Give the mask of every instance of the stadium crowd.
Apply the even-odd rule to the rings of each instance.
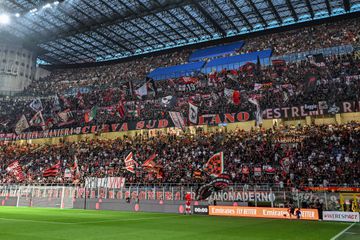
[[[182,78],[163,81],[145,81],[138,85],[126,84],[115,87],[103,89],[95,86],[87,92],[74,91],[72,95],[62,95],[58,94],[41,98],[41,108],[43,120],[41,124],[30,124],[28,131],[65,127],[83,126],[87,124],[120,123],[125,121],[150,120],[168,117],[167,111],[180,111],[186,119],[188,115],[188,101],[199,107],[199,115],[206,114],[227,113],[245,111],[253,113],[257,107],[249,100],[254,99],[259,102],[261,109],[275,108],[291,106],[298,106],[302,104],[317,104],[321,101],[325,101],[329,104],[337,103],[343,101],[358,101],[360,96],[359,69],[360,60],[353,55],[343,55],[324,58],[319,62],[314,62],[313,58],[301,62],[260,67],[256,64],[247,64],[238,70],[215,72],[190,78]],[[30,121],[37,114],[30,106],[35,98],[4,98],[0,107],[0,132],[14,132],[16,124],[23,115]],[[97,108],[96,117],[90,122],[86,122],[84,115],[95,107]],[[138,96],[137,91],[142,85],[146,83],[147,95]],[[123,106],[124,113],[119,115],[119,105]],[[233,96],[234,90],[239,93],[236,100]]]
[[[318,104],[323,101],[329,104],[344,101],[359,101],[360,91],[360,60],[356,54],[310,57],[302,62],[288,63],[278,60],[270,66],[248,63],[238,69],[213,72],[207,75],[199,74],[190,77],[157,81],[145,78],[146,74],[154,68],[186,63],[190,51],[181,51],[123,63],[93,68],[56,70],[48,77],[32,83],[20,96],[2,98],[0,108],[0,133],[15,133],[20,119],[26,118],[29,125],[23,124],[19,132],[82,126],[91,124],[118,123],[135,120],[149,120],[167,117],[168,111],[178,111],[188,118],[189,102],[199,107],[199,114],[230,113],[244,111],[255,113],[256,109],[275,108],[305,104]],[[199,130],[195,136],[187,132],[179,135],[171,134],[164,135],[159,132],[157,136],[139,135],[121,140],[94,140],[52,145],[17,145],[10,143],[0,143],[0,183],[12,183],[16,180],[6,169],[8,165],[17,160],[21,166],[26,183],[46,183],[83,182],[84,177],[125,176],[128,183],[191,183],[208,181],[209,177],[203,171],[204,164],[215,152],[224,151],[225,170],[236,183],[267,183],[290,186],[340,184],[359,185],[359,168],[360,125],[356,123],[336,126],[310,126],[292,129],[279,127],[269,130],[264,130],[206,133]],[[242,51],[248,52],[271,48],[278,55],[358,42],[358,18],[342,22],[323,25],[250,39]],[[132,151],[140,165],[152,154],[156,153],[157,172],[148,172],[138,166],[134,174],[124,170],[124,156]],[[44,170],[60,161],[60,166],[56,177],[43,177]],[[73,172],[72,176],[65,177],[65,170]],[[80,167],[74,174],[74,162]]]
[[[190,48],[185,50],[143,58],[127,62],[100,67],[96,67],[79,69],[59,69],[52,72],[50,76],[33,82],[23,93],[27,95],[38,96],[45,96],[52,95],[56,93],[63,93],[70,88],[77,87],[91,86],[97,88],[108,88],[115,87],[130,81],[137,83],[145,78],[148,73],[158,67],[166,67],[186,63],[191,52]],[[294,53],[317,49],[349,44],[359,44],[359,19],[353,19],[331,23],[289,31],[272,34],[264,35],[260,37],[245,39],[245,46],[239,50],[238,54],[253,52],[266,49],[273,49],[273,55],[279,56]]]
[[[180,183],[189,184],[208,181],[210,177],[203,171],[205,163],[214,154],[218,152],[224,152],[224,170],[235,183],[267,183],[276,186],[292,187],[296,186],[344,184],[358,186],[360,170],[360,123],[350,123],[345,125],[332,126],[280,127],[267,130],[254,130],[247,132],[240,130],[229,132],[222,130],[210,133],[203,132],[199,128],[196,134],[184,133],[179,135],[158,133],[154,136],[144,135],[138,135],[134,137],[127,137],[123,140],[95,140],[76,142],[65,142],[55,145],[38,145],[34,144],[18,145],[9,143],[0,145],[0,183],[13,183],[16,178],[5,170],[12,161],[18,160],[25,175],[24,183],[61,183],[82,181],[86,177],[125,176],[127,183],[149,184],[154,183]],[[125,169],[124,159],[129,152],[133,152],[135,160],[140,163],[133,174]],[[154,160],[157,171],[148,171],[140,166],[153,154],[158,154]],[[61,165],[56,177],[43,177],[44,170],[54,165],[59,161]],[[64,174],[67,167],[74,174],[65,179]],[[80,173],[75,174],[74,164],[76,160]]]
[[[359,18],[351,19],[342,21],[329,23],[285,32],[264,35],[246,40],[247,44],[245,46],[240,52],[243,53],[252,52],[264,49],[272,49],[274,55],[280,56],[292,53],[298,53],[316,49],[325,48],[349,44],[355,44],[359,42]]]

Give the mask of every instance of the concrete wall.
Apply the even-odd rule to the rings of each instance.
[[[12,95],[18,92],[22,91],[34,80],[36,68],[36,57],[34,53],[25,49],[19,44],[14,44],[6,42],[0,42],[0,94],[7,95]]]

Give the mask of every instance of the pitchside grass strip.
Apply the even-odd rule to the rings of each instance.
[[[177,214],[145,213],[121,212],[114,211],[70,210],[0,207],[0,239],[13,240],[52,240],[74,240],[97,240],[101,239],[112,240],[124,239],[129,240],[163,240],[167,239],[182,240],[186,239],[193,240],[228,240],[232,239],[261,240],[286,240],[290,239],[309,240],[329,240],[351,224],[328,222],[287,220],[262,219],[202,216],[185,216]]]

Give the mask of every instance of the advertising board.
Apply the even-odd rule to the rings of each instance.
[[[255,207],[251,207],[229,206],[209,206],[209,215],[216,216],[223,216],[244,217],[267,218],[288,219],[290,218],[289,213],[287,208],[275,208]],[[301,220],[319,220],[318,212],[316,209],[301,209]],[[296,218],[293,215],[292,218]]]
[[[359,213],[357,212],[349,212],[331,211],[324,211],[323,214],[323,220],[325,221],[329,221],[348,222],[360,222],[359,217]]]

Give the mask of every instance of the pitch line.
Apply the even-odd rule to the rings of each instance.
[[[22,219],[4,218],[0,218],[0,220],[9,221],[29,222],[38,223],[58,224],[72,225],[81,224],[103,223],[110,222],[121,222],[134,221],[151,220],[162,219],[171,218],[184,217],[182,216],[172,216],[170,217],[158,217],[144,218],[124,219],[118,219],[108,220],[98,221],[78,222],[66,222],[48,221],[36,220],[26,219]]]
[[[45,221],[37,220],[25,219],[21,219],[5,218],[0,218],[0,220],[9,221],[27,222],[40,223],[58,224],[73,224],[71,223],[64,222],[50,221]]]
[[[337,239],[342,235],[348,230],[356,224],[357,223],[352,223],[352,224],[340,232],[329,240],[336,240]]]
[[[172,218],[185,217],[181,215],[179,216],[175,216],[163,217],[159,217],[143,218],[125,219],[115,219],[111,220],[95,221],[83,222],[71,223],[74,224],[86,224],[99,223],[116,222],[122,222],[133,221],[150,220],[163,219]]]

